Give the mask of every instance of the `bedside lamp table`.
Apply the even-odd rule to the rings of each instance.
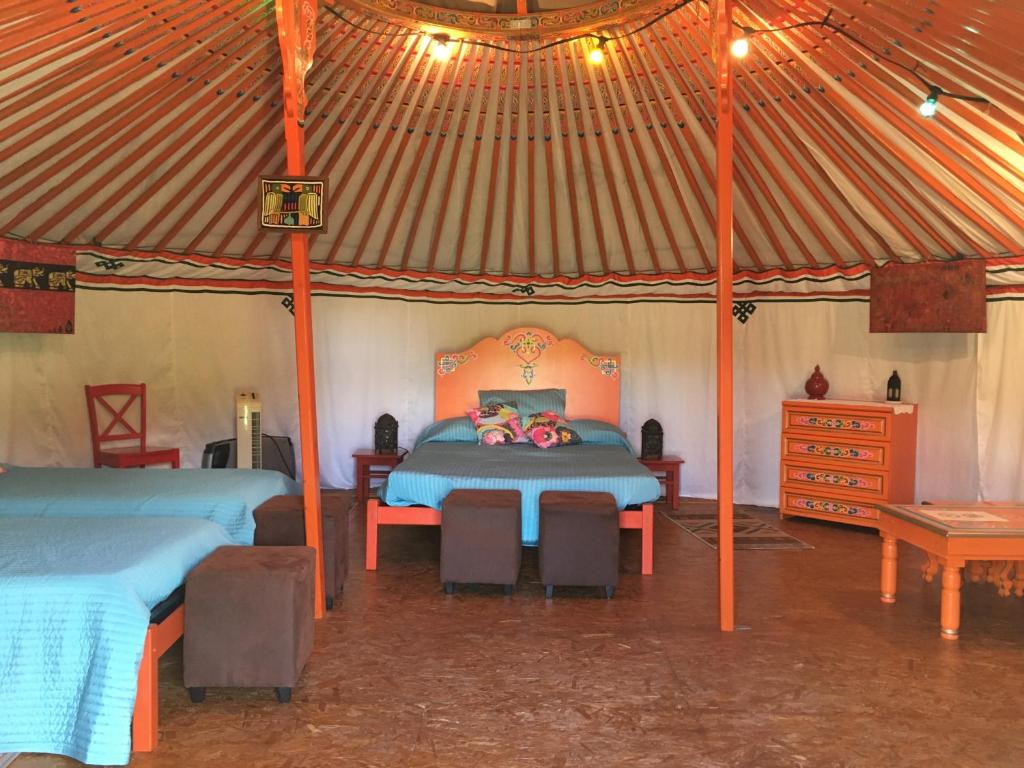
[[[639,458],[640,463],[647,467],[665,486],[665,497],[673,510],[677,510],[679,506],[679,500],[681,465],[684,461],[681,457],[673,455],[665,455],[659,459],[651,459]]]
[[[408,452],[406,449],[400,449],[395,453],[378,453],[372,449],[359,449],[352,454],[355,462],[356,496],[357,503],[365,502],[370,496],[372,479],[385,479],[395,467],[403,461]]]

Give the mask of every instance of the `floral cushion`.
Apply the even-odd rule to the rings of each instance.
[[[583,442],[579,434],[570,427],[569,423],[552,411],[547,411],[540,413],[532,414],[527,421],[523,431],[526,435],[537,447],[546,448],[581,444]]]
[[[478,442],[482,445],[503,445],[518,442],[525,442],[525,436],[521,427],[518,413],[514,407],[506,403],[498,403],[471,409],[467,413],[476,429]]]

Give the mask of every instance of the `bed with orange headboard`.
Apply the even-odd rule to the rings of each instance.
[[[486,337],[464,351],[437,353],[435,360],[435,419],[439,422],[465,417],[468,409],[478,406],[480,390],[511,390],[530,392],[551,389],[565,389],[565,417],[572,423],[596,421],[618,426],[620,409],[621,361],[617,355],[595,354],[572,339],[559,339],[549,331],[531,326],[511,329],[497,338]],[[620,527],[641,531],[642,574],[653,572],[653,498],[657,496],[657,485],[631,453],[620,446],[571,446],[584,461],[588,452],[606,461],[612,453],[618,474],[638,476],[642,483],[630,487],[631,498],[623,494],[623,477],[607,477],[607,487],[603,487],[604,477],[590,477],[581,489],[606,490],[620,499]],[[425,495],[423,501],[407,496],[397,506],[385,487],[383,499],[370,499],[367,503],[366,568],[373,571],[377,566],[378,530],[381,525],[440,525],[439,494]],[[534,462],[546,454],[531,446],[471,446],[470,451],[505,451],[514,474],[516,457],[530,454]],[[582,479],[565,475],[550,478],[551,489],[575,489],[574,482]],[[550,448],[552,461],[569,457],[570,448]],[[423,447],[395,470],[389,481],[412,464]],[[586,473],[587,467],[578,464],[576,468],[557,471]],[[452,478],[446,487],[456,487],[467,478]],[[471,466],[465,473],[474,473]]]

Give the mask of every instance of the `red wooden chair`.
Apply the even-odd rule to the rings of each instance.
[[[138,384],[112,384],[92,386],[85,386],[95,467],[107,466],[119,468],[144,467],[151,465],[169,463],[176,470],[180,465],[179,448],[146,448],[146,384]],[[127,415],[136,401],[138,401],[139,424],[138,428],[132,426]],[[108,398],[126,398],[120,405],[112,404]],[[130,441],[136,444],[104,447],[108,443],[126,443]],[[104,417],[104,427],[100,426],[100,417]],[[98,406],[106,411],[98,413]]]

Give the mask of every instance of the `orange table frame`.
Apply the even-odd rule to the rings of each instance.
[[[955,641],[959,636],[961,601],[962,570],[967,560],[1024,560],[1024,536],[1008,531],[1003,536],[996,530],[988,530],[982,535],[968,533],[942,532],[900,514],[899,508],[879,506],[879,532],[882,539],[881,574],[881,602],[889,604],[895,603],[897,590],[897,565],[898,541],[903,541],[921,549],[942,566],[940,614],[941,637]],[[923,571],[926,579],[930,581],[935,572],[927,566]],[[962,508],[972,505],[955,505]]]
[[[367,502],[366,563],[366,570],[376,570],[378,557],[378,530],[380,525],[441,525],[441,511],[428,507],[393,507],[381,505],[378,499],[371,499]],[[647,503],[637,510],[621,510],[620,515],[620,529],[637,529],[641,531],[641,574],[646,575],[653,575],[653,545],[654,507],[653,503]]]
[[[132,752],[151,752],[155,750],[158,738],[159,704],[158,665],[160,657],[184,634],[184,605],[181,605],[159,624],[150,624],[146,634],[142,660],[139,669],[137,694],[132,723]]]

